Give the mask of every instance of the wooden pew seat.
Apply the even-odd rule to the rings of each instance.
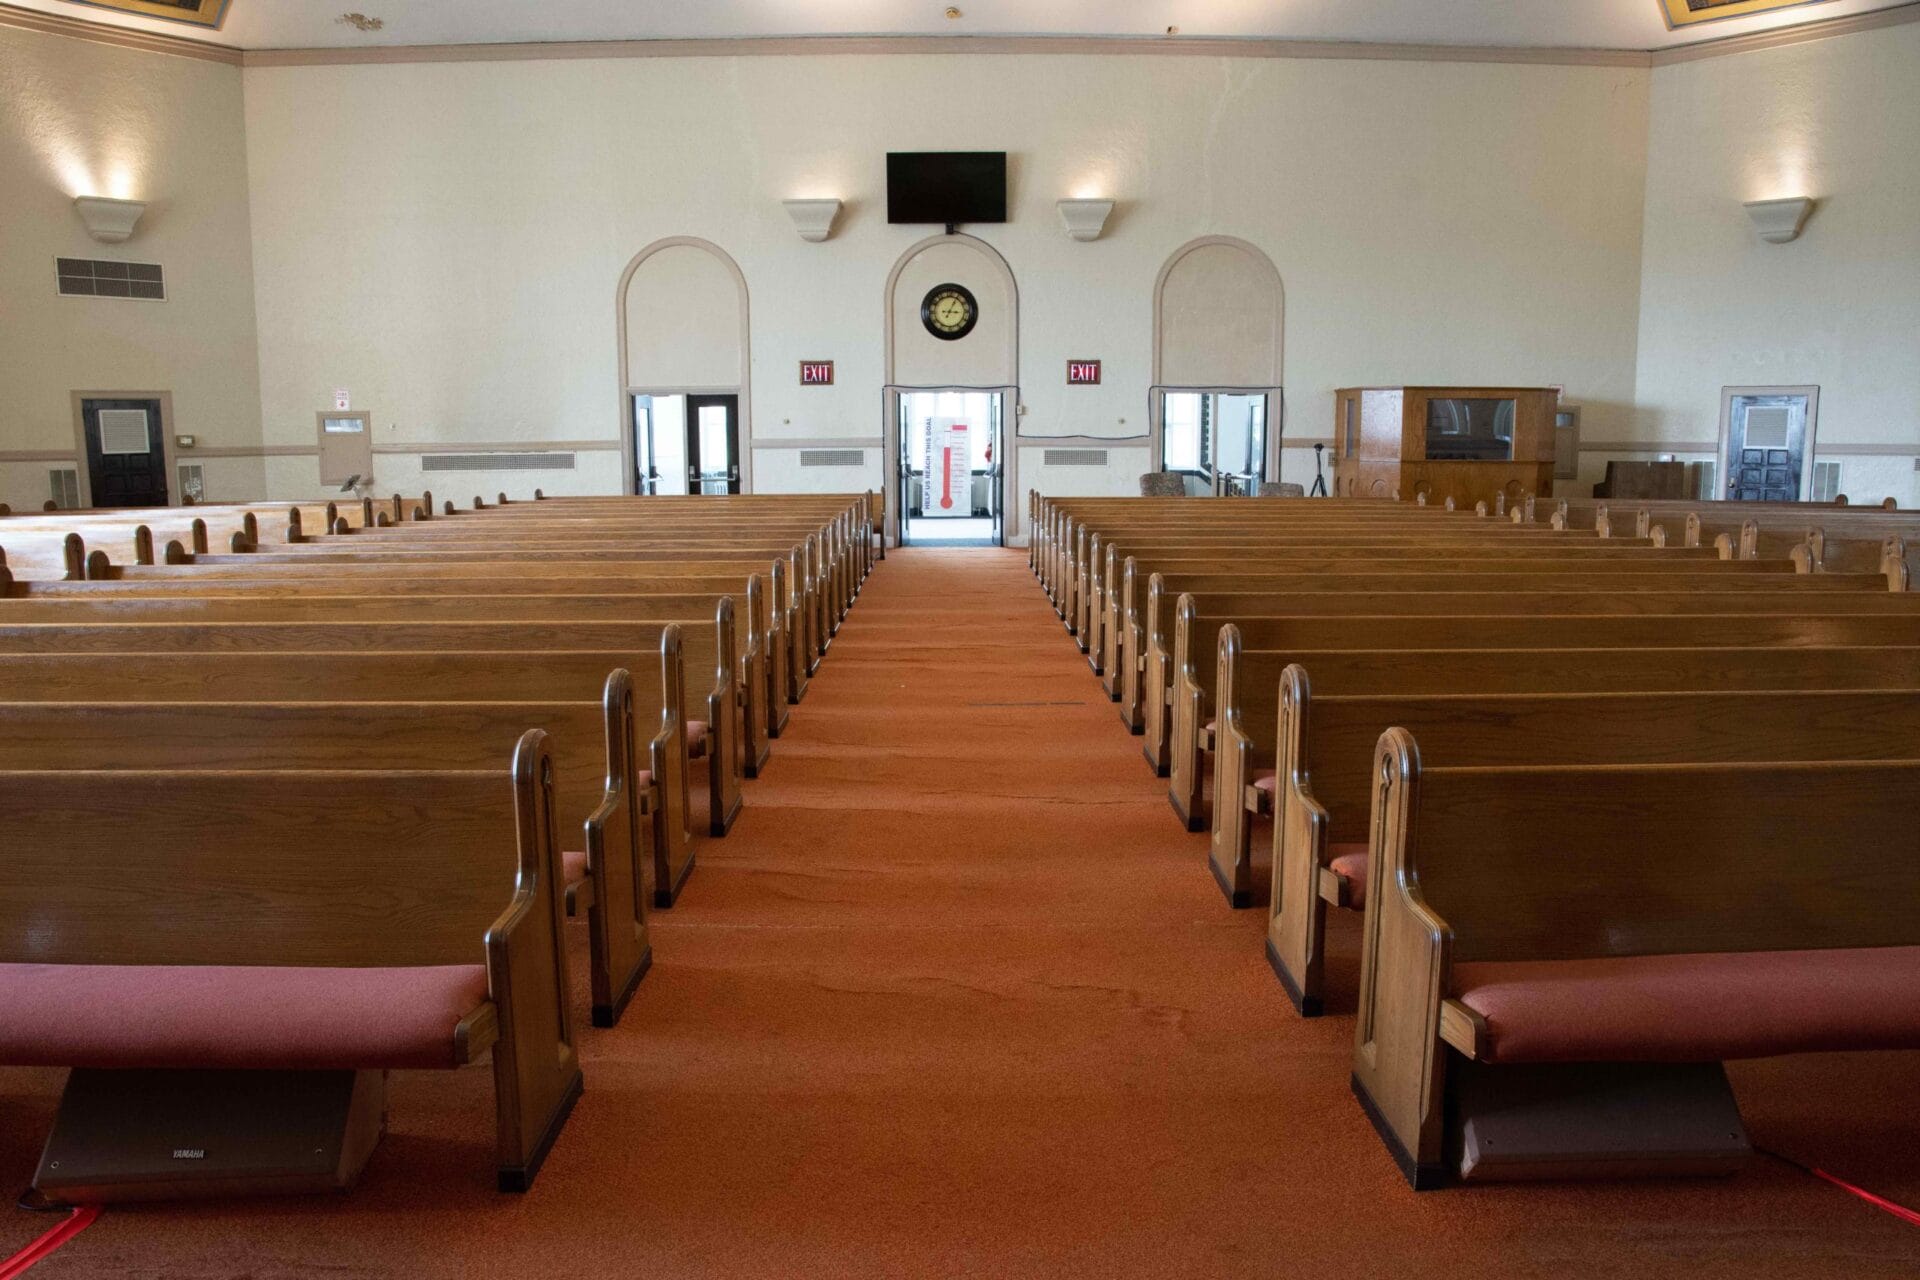
[[[103,1068],[317,1070],[453,1068],[473,1062],[491,1046],[494,1026],[485,964],[360,968],[221,965],[131,965],[0,963],[0,1061],[15,1066]]]
[[[1470,1057],[1486,1063],[1600,1062],[1708,1062],[1784,1054],[1920,1048],[1920,946],[1613,956],[1564,960],[1461,963],[1453,969],[1454,1002],[1471,1013],[1455,1046]]]

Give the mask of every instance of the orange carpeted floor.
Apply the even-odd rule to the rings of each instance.
[[[1920,1231],[1770,1160],[1731,1182],[1408,1190],[1348,1092],[1355,921],[1337,922],[1331,1017],[1296,1019],[1261,957],[1261,913],[1229,911],[1204,868],[1204,836],[1187,836],[1016,552],[925,550],[892,554],[872,578],[729,840],[706,843],[680,906],[655,916],[657,964],[617,1031],[582,1031],[588,1089],[531,1195],[492,1191],[488,1073],[396,1076],[389,1134],[355,1193],[339,1198],[113,1209],[33,1276],[222,1277],[1353,1276],[1910,1277],[1920,1272]],[[1756,1140],[1920,1206],[1920,1055],[1863,1055],[1742,1065],[1734,1073]],[[0,1184],[26,1185],[58,1093],[58,1072],[0,1072]],[[0,1258],[52,1225],[45,1215],[0,1209]]]

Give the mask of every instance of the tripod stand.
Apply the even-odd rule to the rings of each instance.
[[[1315,496],[1326,497],[1330,496],[1322,472],[1324,444],[1317,442],[1314,446],[1316,463],[1316,477],[1309,491],[1309,497]]]

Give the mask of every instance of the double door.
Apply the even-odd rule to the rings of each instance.
[[[82,401],[82,421],[91,503],[95,508],[165,506],[170,502],[161,406],[157,399],[101,399]]]
[[[1268,396],[1264,393],[1246,393],[1166,390],[1161,392],[1161,471],[1182,476],[1190,496],[1253,496],[1266,478]]]
[[[685,495],[739,494],[740,490],[739,396],[735,395],[634,394],[633,403],[635,489],[638,494]]]

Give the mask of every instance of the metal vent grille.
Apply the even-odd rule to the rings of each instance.
[[[1836,461],[1815,462],[1813,469],[1811,501],[1830,503],[1841,493],[1841,464]]]
[[[1047,449],[1043,451],[1043,463],[1049,466],[1105,466],[1108,462],[1108,451],[1101,449]]]
[[[166,296],[162,267],[156,264],[63,258],[56,258],[57,288],[60,295],[130,298],[148,300],[164,300]]]
[[[180,464],[177,469],[180,492],[183,498],[198,502],[204,501],[205,497],[203,467],[199,464]]]
[[[799,451],[800,466],[805,467],[856,467],[864,465],[865,453],[863,449],[846,448],[842,449],[803,449]]]
[[[49,472],[50,484],[50,497],[59,509],[72,509],[80,506],[77,469],[54,469]]]
[[[101,453],[108,455],[145,455],[151,451],[148,412],[143,409],[103,409],[97,414]]]
[[[575,454],[571,452],[487,452],[489,453],[432,454],[420,455],[422,472],[537,470],[571,470],[575,468]]]

